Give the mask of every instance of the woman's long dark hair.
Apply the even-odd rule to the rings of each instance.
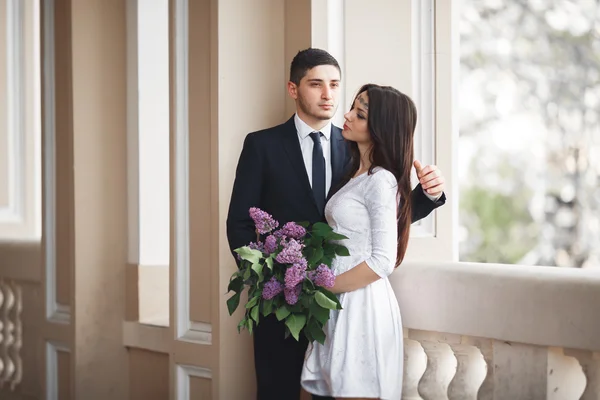
[[[369,106],[368,110],[367,123],[373,146],[370,155],[371,165],[368,174],[372,173],[374,168],[381,167],[393,173],[398,183],[398,193],[401,199],[397,215],[398,241],[396,267],[402,262],[406,251],[410,232],[412,206],[411,201],[411,186],[410,177],[414,158],[413,137],[417,119],[416,107],[410,98],[393,87],[370,84],[366,84],[359,90],[355,100],[362,92],[367,92]],[[356,173],[360,166],[360,153],[356,142],[350,142],[351,163],[347,180]]]

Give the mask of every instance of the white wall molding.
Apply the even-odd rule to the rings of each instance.
[[[62,343],[53,341],[46,341],[46,346],[46,400],[59,400],[58,367],[58,357],[57,353],[60,351],[68,353],[72,353],[71,352],[68,346]]]
[[[71,308],[69,305],[65,305],[58,303],[54,302],[51,313],[48,317],[48,322],[59,324],[69,324],[71,321]]]
[[[55,93],[54,12],[54,0],[44,0],[44,30],[43,34],[44,46],[43,72],[44,76],[44,107],[45,111],[43,124],[44,130],[44,204],[44,263],[45,267],[46,317],[50,323],[69,324],[71,312],[70,306],[58,304],[56,300],[56,214],[56,147],[55,124]]]
[[[435,163],[436,126],[435,93],[436,82],[435,75],[435,0],[411,0],[411,9],[412,15],[411,19],[412,39],[411,57],[412,63],[412,92],[411,96],[418,110],[418,120],[414,136],[415,140],[415,158],[421,161],[425,165]],[[411,237],[435,237],[435,222],[436,214],[432,212],[431,216],[415,223],[411,228]],[[416,174],[413,169],[413,181],[417,182]]]
[[[187,400],[191,399],[190,386],[190,377],[194,377],[211,380],[212,378],[212,371],[209,369],[190,365],[176,364],[176,376],[177,384],[176,391],[176,400]]]
[[[175,321],[176,337],[180,340],[207,345],[212,344],[212,328],[210,324],[190,321],[190,239],[189,216],[189,117],[188,90],[188,50],[189,46],[188,23],[188,0],[176,0],[175,21],[176,36],[175,41],[175,111],[175,150],[174,154],[175,172],[175,258],[174,262],[175,288],[173,295],[175,299]]]

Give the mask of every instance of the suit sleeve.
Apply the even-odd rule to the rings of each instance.
[[[246,137],[238,163],[229,208],[227,220],[227,236],[231,252],[235,249],[246,245],[252,241],[256,241],[255,225],[249,215],[249,207],[261,207],[261,194],[262,190],[264,161],[254,135],[251,134]]]
[[[424,192],[420,184],[419,183],[412,192],[411,195],[412,207],[412,211],[411,222],[415,222],[428,216],[432,211],[441,206],[445,204],[446,200],[445,194],[442,194],[441,197],[434,201],[427,197]]]

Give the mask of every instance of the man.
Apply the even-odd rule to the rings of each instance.
[[[227,234],[231,250],[243,246],[256,239],[254,224],[248,213],[249,207],[258,207],[269,213],[282,224],[291,221],[307,221],[312,224],[324,220],[324,206],[326,201],[339,187],[349,161],[349,152],[338,127],[333,126],[331,122],[338,105],[341,72],[338,62],[326,51],[311,48],[299,52],[292,61],[287,93],[296,101],[296,114],[282,125],[248,134],[245,140],[237,168],[227,223]],[[284,339],[285,325],[272,315],[263,319],[253,332],[258,400],[297,400],[300,395],[300,378],[305,354],[308,344],[305,338],[298,342],[291,337]],[[422,167],[416,160],[415,165],[420,183],[412,192],[413,222],[419,220],[444,203],[443,178],[435,166]],[[315,395],[313,399],[324,399]]]

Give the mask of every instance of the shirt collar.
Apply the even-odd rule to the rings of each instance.
[[[294,121],[297,132],[300,139],[303,140],[308,136],[315,130],[308,125],[299,117],[297,112],[294,117]],[[319,130],[322,133],[326,140],[330,139],[332,124],[330,120],[323,128]]]

